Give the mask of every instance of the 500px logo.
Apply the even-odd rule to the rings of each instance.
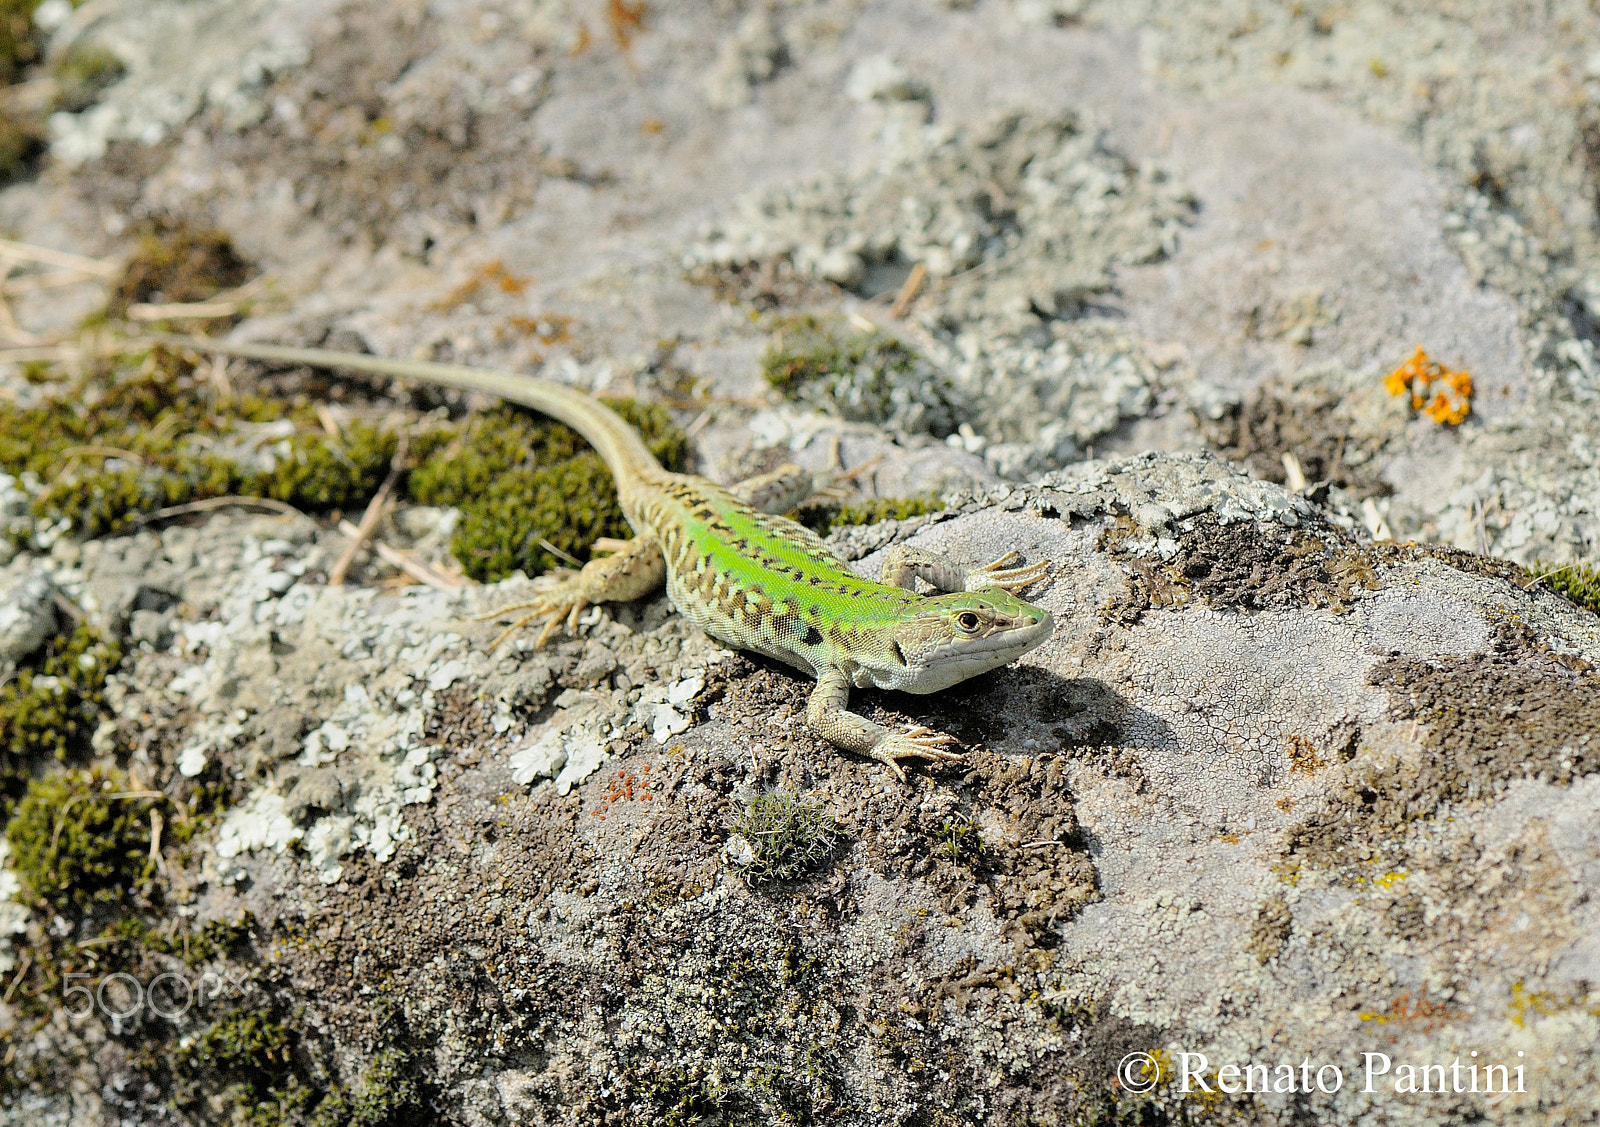
[[[196,976],[170,971],[155,976],[146,983],[124,971],[98,977],[84,972],[68,972],[63,979],[63,1005],[69,1016],[75,1019],[85,1018],[98,1011],[115,1022],[123,1022],[146,1010],[168,1021],[178,1021],[197,1005],[202,1006],[229,990],[239,993],[244,979],[207,971]]]

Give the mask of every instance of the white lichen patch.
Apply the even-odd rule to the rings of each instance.
[[[896,379],[886,413],[891,428],[932,431],[985,458],[1002,476],[1023,477],[1073,461],[1088,445],[1126,420],[1150,414],[1161,381],[1144,345],[1089,308],[1112,288],[1117,265],[1151,262],[1173,252],[1193,209],[1188,193],[1154,166],[1135,167],[1105,147],[1096,131],[1071,118],[1011,115],[969,132],[933,127],[914,129],[871,170],[766,192],[743,201],[731,216],[705,228],[684,259],[690,269],[727,270],[785,261],[799,274],[871,297],[895,291],[915,268],[926,270],[925,292],[911,320],[895,330],[919,355],[919,363],[882,378]],[[892,59],[876,57],[859,61],[849,80],[861,101],[923,98],[926,92]],[[835,387],[840,413],[851,419],[851,388]],[[945,423],[954,407],[964,426]]]
[[[17,901],[17,896],[21,889],[20,879],[10,865],[10,843],[4,836],[0,836],[0,974],[10,971],[15,965],[16,959],[11,937],[25,933],[30,914],[26,907]]]

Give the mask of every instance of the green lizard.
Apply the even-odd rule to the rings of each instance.
[[[575,573],[540,578],[533,601],[499,611],[528,610],[511,629],[540,620],[540,646],[559,625],[574,631],[580,613],[592,604],[638,599],[665,585],[671,603],[690,621],[725,644],[776,658],[818,678],[806,711],[807,727],[836,746],[884,762],[903,780],[900,758],[960,760],[950,736],[917,724],[893,731],[846,709],[850,687],[873,687],[928,694],[1007,663],[1041,644],[1053,631],[1052,615],[1012,594],[1040,578],[1046,562],[1015,568],[1016,552],[977,568],[913,547],[898,544],[889,550],[879,582],[859,577],[810,530],[781,516],[809,493],[810,478],[796,465],[729,487],[663,469],[634,429],[608,407],[575,389],[533,377],[436,363],[399,361],[358,354],[151,334],[147,339],[204,352],[269,362],[358,371],[484,392],[536,409],[574,428],[596,449],[614,475],[620,504],[637,536],[596,546],[613,554],[593,558]],[[928,597],[913,590],[918,577],[943,593]]]

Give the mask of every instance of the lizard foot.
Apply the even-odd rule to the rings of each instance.
[[[579,617],[591,604],[586,599],[561,590],[565,583],[560,579],[548,585],[550,589],[536,594],[532,600],[498,608],[491,612],[476,616],[476,620],[481,621],[502,617],[509,613],[528,611],[500,633],[488,647],[490,654],[514,633],[530,623],[538,621],[542,628],[535,642],[535,649],[542,649],[555,631],[564,625],[568,634],[575,636]]]
[[[929,760],[960,761],[963,757],[961,753],[943,750],[945,746],[955,743],[954,737],[921,725],[911,724],[903,731],[887,733],[869,752],[871,757],[888,765],[902,782],[906,780],[905,772],[897,760],[907,758],[918,758]]]
[[[974,578],[981,576],[986,584],[1014,593],[1019,592],[1044,577],[1049,571],[1049,561],[1043,560],[1021,567],[1011,567],[1021,556],[1014,550],[973,571]]]

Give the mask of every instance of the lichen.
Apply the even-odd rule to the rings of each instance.
[[[795,880],[813,872],[830,857],[838,839],[838,829],[832,817],[820,806],[804,802],[788,792],[774,791],[752,799],[732,829],[750,843],[754,854],[743,870],[746,880],[753,884]]]
[[[863,329],[840,315],[802,315],[774,319],[771,338],[760,365],[766,382],[787,398],[851,420],[866,422],[910,433],[929,433],[942,438],[954,431],[959,420],[953,391],[946,380],[905,343],[878,328]]]
[[[1437,422],[1447,425],[1459,425],[1470,412],[1473,383],[1469,372],[1450,369],[1431,359],[1419,344],[1412,358],[1395,369],[1385,378],[1385,387],[1391,395],[1402,396],[1409,394],[1412,409],[1426,414]]]
[[[30,783],[5,830],[27,897],[60,913],[85,914],[99,906],[119,904],[152,876],[155,866],[150,847],[152,829],[151,812],[161,800],[138,788],[119,769],[97,768],[55,770]]]

